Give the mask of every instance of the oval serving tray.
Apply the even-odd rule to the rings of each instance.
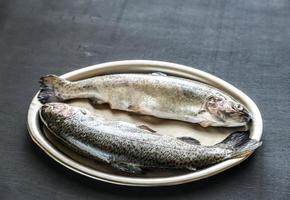
[[[59,142],[54,140],[44,128],[39,120],[38,111],[41,106],[37,99],[37,93],[31,103],[28,112],[27,124],[30,135],[33,141],[49,156],[62,165],[78,173],[94,179],[116,184],[134,186],[157,186],[174,185],[194,181],[212,176],[236,165],[244,161],[247,157],[228,160],[194,172],[184,171],[155,171],[149,172],[143,175],[131,175],[119,172],[106,165],[89,160],[78,155],[62,146]],[[253,121],[250,127],[250,137],[257,140],[261,140],[263,124],[260,112],[255,103],[246,95],[241,91],[230,84],[206,72],[182,65],[167,62],[144,60],[128,60],[124,61],[119,61],[100,64],[84,68],[67,73],[60,77],[73,81],[84,79],[91,77],[105,74],[120,73],[143,73],[162,72],[171,75],[197,80],[214,86],[226,92],[231,95],[246,106],[253,115]],[[163,120],[145,116],[141,116],[119,111],[112,111],[106,106],[100,106],[94,109],[85,99],[67,102],[71,104],[84,107],[96,113],[103,115],[107,118],[113,120],[122,120],[139,124],[145,124],[156,130],[162,134],[167,134],[175,136],[191,136],[201,141],[202,144],[212,145],[220,141],[236,129],[232,128],[203,128],[199,126],[171,120]]]

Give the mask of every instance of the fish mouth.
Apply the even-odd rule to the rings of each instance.
[[[248,112],[245,108],[243,111],[243,121],[246,123],[250,123],[252,120],[252,116],[249,112],[249,110]]]
[[[252,117],[248,111],[244,109],[241,113],[240,111],[241,122],[249,123],[252,119]]]
[[[245,109],[239,111],[237,110],[232,110],[229,112],[218,112],[217,115],[214,115],[218,121],[219,121],[224,124],[222,125],[226,127],[231,127],[246,126],[250,123],[252,122],[252,115]]]

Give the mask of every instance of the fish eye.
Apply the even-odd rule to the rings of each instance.
[[[244,109],[244,107],[240,104],[238,104],[235,106],[238,111],[243,111]]]

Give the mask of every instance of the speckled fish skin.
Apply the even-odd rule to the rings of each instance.
[[[154,116],[160,118],[171,119],[200,124],[205,127],[210,126],[214,126],[233,127],[246,125],[251,119],[250,115],[246,108],[231,97],[223,92],[211,86],[195,81],[171,76],[150,74],[113,74],[109,75],[99,76],[92,78],[75,82],[70,82],[53,75],[49,75],[41,78],[41,89],[38,98],[43,103],[69,100],[67,99],[86,98],[91,99],[93,103],[99,104],[108,103],[112,109],[122,110],[137,113]]]
[[[159,134],[139,127],[134,124],[120,121],[111,121],[95,115],[86,110],[68,105],[63,103],[49,103],[42,106],[40,113],[41,119],[49,130],[66,145],[75,151],[83,155],[94,159],[103,161],[120,170],[131,173],[141,173],[143,169],[156,168],[194,169],[213,164],[230,158],[243,156],[251,152],[261,144],[256,141],[249,139],[248,133],[242,133],[236,134],[235,138],[230,139],[225,143],[221,143],[214,146],[202,146],[195,140],[187,137],[179,138]],[[240,147],[233,148],[239,143]]]

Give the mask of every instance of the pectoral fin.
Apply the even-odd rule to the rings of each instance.
[[[111,166],[121,171],[134,174],[142,174],[143,172],[143,171],[138,164],[123,162],[115,162],[111,163]]]
[[[130,105],[130,107],[129,105],[127,109],[130,111],[141,114],[145,112],[139,107],[137,106]]]
[[[186,169],[190,170],[191,171],[196,171],[198,169],[194,167],[187,167]]]
[[[200,145],[200,141],[197,140],[191,137],[185,137],[187,136],[183,137],[179,137],[176,139],[178,139],[189,144],[198,145]]]
[[[210,126],[212,122],[208,121],[203,121],[199,123],[202,127],[206,127]]]
[[[140,125],[136,127],[152,132],[150,133],[154,133],[158,132],[152,129],[146,125]]]
[[[167,75],[167,74],[160,72],[155,72],[150,74],[157,76],[162,76],[166,77]]]
[[[198,111],[198,114],[201,114],[206,112],[206,110],[202,109]]]
[[[97,98],[89,98],[89,100],[90,104],[95,105],[101,104],[105,103],[105,102]]]

